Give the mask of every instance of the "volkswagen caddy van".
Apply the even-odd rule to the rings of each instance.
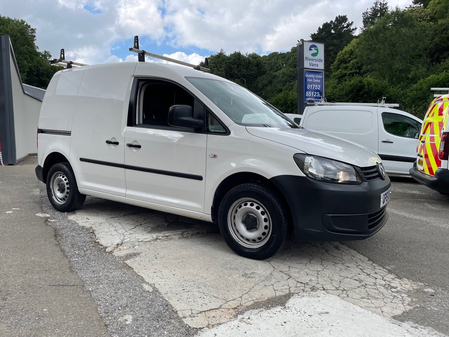
[[[431,103],[426,113],[420,134],[417,149],[417,158],[413,168],[409,172],[415,180],[443,194],[449,194],[449,167],[448,163],[449,151],[449,95],[442,95],[434,99]]]
[[[265,259],[276,253],[291,235],[303,240],[338,241],[368,238],[380,230],[387,220],[386,208],[390,197],[390,181],[378,156],[371,151],[335,138],[302,129],[269,104],[239,85],[219,77],[187,67],[142,62],[134,63],[129,62],[68,69],[56,73],[49,84],[42,106],[38,127],[38,157],[37,176],[46,186],[48,197],[55,209],[64,212],[73,211],[82,206],[86,196],[93,196],[216,223],[229,247],[238,254],[252,259]]]

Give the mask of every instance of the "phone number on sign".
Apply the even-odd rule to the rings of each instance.
[[[306,91],[306,92],[305,96],[308,97],[314,97],[319,98],[320,96],[320,92],[310,91]]]
[[[307,90],[319,90],[321,89],[321,85],[313,84],[307,84]]]

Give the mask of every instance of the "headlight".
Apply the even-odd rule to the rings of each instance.
[[[304,154],[295,154],[294,157],[295,162],[304,174],[309,177],[317,180],[337,183],[360,184],[362,181],[360,177],[353,166],[340,162],[325,158]]]

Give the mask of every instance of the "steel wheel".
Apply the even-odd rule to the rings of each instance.
[[[49,170],[46,181],[47,187],[47,195],[52,206],[59,211],[66,212],[72,211],[82,206],[85,200],[86,196],[79,193],[75,177],[69,164],[70,163],[58,163],[52,166]]]
[[[252,198],[241,198],[233,203],[229,210],[227,223],[229,228],[229,231],[235,240],[239,242],[242,246],[249,248],[260,248],[269,240],[272,230],[272,221],[269,213],[262,203]]]
[[[289,227],[288,217],[282,200],[277,193],[266,186],[252,183],[247,183],[236,186],[226,193],[219,206],[218,215],[218,223],[222,234],[227,244],[233,251],[242,256],[260,260],[268,258],[274,255],[284,244],[287,238]]]
[[[61,205],[67,202],[70,195],[70,185],[69,180],[65,174],[61,171],[57,171],[52,175],[50,183],[50,188],[52,193],[52,197],[54,202]]]

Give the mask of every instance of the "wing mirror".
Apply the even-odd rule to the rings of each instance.
[[[168,114],[168,124],[172,126],[186,127],[192,129],[196,131],[202,128],[204,123],[202,119],[198,119],[193,117],[193,111],[191,106],[185,105],[174,105],[170,107]]]

